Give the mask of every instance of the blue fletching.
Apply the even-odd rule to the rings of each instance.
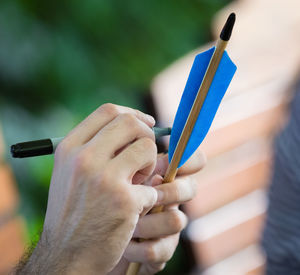
[[[182,166],[196,150],[200,145],[207,134],[223,97],[232,79],[237,68],[230,58],[225,50],[209,90],[190,137],[178,167]],[[215,48],[214,47],[202,53],[201,53],[196,56],[193,64],[184,90],[175,118],[171,134],[169,148],[169,162],[170,162],[189,114],[206,71]]]

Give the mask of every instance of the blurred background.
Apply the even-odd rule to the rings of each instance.
[[[11,159],[8,146],[21,141],[50,137],[63,136],[90,113],[103,103],[110,102],[139,109],[155,115],[160,126],[171,126],[185,82],[195,54],[210,47],[210,42],[216,39],[230,11],[237,12],[237,23],[228,52],[239,68],[219,111],[209,135],[201,147],[208,156],[208,165],[203,171],[195,176],[199,182],[199,195],[183,208],[192,220],[183,236],[176,254],[161,274],[262,274],[264,258],[258,245],[266,207],[265,189],[269,181],[272,153],[272,139],[285,121],[287,108],[297,76],[299,62],[298,37],[297,33],[300,29],[297,0],[286,4],[276,1],[243,0],[239,1],[213,0],[120,1],[116,0],[106,1],[97,0],[73,1],[1,0],[0,5],[0,99],[0,154],[2,158],[0,169],[0,274],[5,274],[22,254],[25,245],[36,240],[41,230],[46,209],[48,189],[53,165],[53,156],[24,159]],[[282,40],[277,41],[278,34],[284,35]],[[280,12],[280,21],[274,20]],[[168,146],[166,139],[162,146]],[[281,27],[276,29],[276,22]]]

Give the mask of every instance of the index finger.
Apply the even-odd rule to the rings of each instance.
[[[120,114],[129,113],[134,115],[150,127],[154,127],[155,121],[152,116],[145,114],[140,111],[126,107],[108,103],[102,105],[79,124],[66,136],[65,140],[69,140],[67,141],[74,146],[85,144],[87,142],[96,135],[99,130],[100,130]]]

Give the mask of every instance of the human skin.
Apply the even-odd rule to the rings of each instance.
[[[202,151],[197,151],[178,171],[176,179],[171,183],[160,185],[168,165],[168,156],[164,154],[158,155],[157,162],[152,178],[144,183],[155,187],[160,195],[156,205],[164,205],[164,212],[154,214],[150,213],[140,218],[133,235],[134,239],[130,242],[118,264],[109,275],[125,274],[130,262],[139,262],[142,264],[138,275],[150,275],[162,270],[165,266],[167,261],[172,257],[178,244],[179,234],[183,230],[187,223],[187,218],[185,214],[178,209],[179,204],[189,201],[195,196],[197,189],[197,182],[193,179],[192,175],[200,171],[204,166],[206,162],[206,158]],[[135,238],[149,239],[138,243]]]
[[[28,261],[18,272],[18,274],[109,274],[122,274],[120,270],[125,268],[129,261],[140,261],[144,263],[142,271],[146,274],[152,274],[160,269],[173,253],[177,245],[179,232],[186,225],[186,217],[174,204],[189,200],[195,192],[194,184],[188,184],[183,188],[183,182],[189,182],[186,178],[176,180],[172,186],[167,184],[158,186],[161,182],[161,176],[166,168],[166,160],[157,156],[154,133],[151,129],[155,123],[153,118],[139,111],[124,107],[110,104],[105,104],[100,107],[69,133],[59,145],[55,153],[55,162],[49,192],[48,203],[43,232],[40,240]],[[153,206],[160,204],[169,205],[164,213],[144,216]],[[168,225],[151,231],[146,230],[163,219],[170,221]],[[143,237],[152,238],[152,241],[141,244],[131,241],[132,237]],[[185,196],[178,196],[180,189]],[[164,251],[163,255],[157,251]]]

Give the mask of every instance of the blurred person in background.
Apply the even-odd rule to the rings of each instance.
[[[294,98],[291,104],[289,121],[286,126],[276,139],[274,149],[274,156],[273,173],[269,193],[269,203],[262,243],[266,254],[266,275],[287,275],[300,274],[300,180],[300,81],[297,86]]]
[[[50,187],[46,216],[42,235],[33,253],[23,260],[16,273],[23,274],[125,274],[129,262],[143,262],[140,274],[153,274],[162,269],[173,254],[178,243],[179,234],[188,222],[185,214],[178,209],[178,205],[193,198],[196,191],[196,183],[188,176],[200,170],[204,163],[203,154],[197,154],[179,171],[179,177],[174,182],[160,185],[168,164],[167,156],[157,156],[154,133],[151,129],[155,123],[152,117],[136,110],[110,104],[104,104],[71,131],[59,145],[55,153],[55,162]],[[166,205],[165,212],[145,215],[155,205]],[[131,238],[151,239],[140,243]]]

